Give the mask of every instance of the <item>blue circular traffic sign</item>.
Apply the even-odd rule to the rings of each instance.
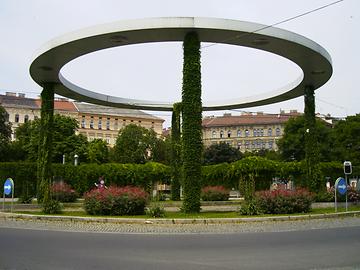
[[[4,186],[4,193],[5,195],[9,195],[11,194],[14,187],[14,183],[12,179],[10,178],[9,178],[5,181]]]
[[[336,182],[335,187],[341,195],[344,195],[345,194],[347,190],[347,186],[346,181],[344,178],[338,178]]]

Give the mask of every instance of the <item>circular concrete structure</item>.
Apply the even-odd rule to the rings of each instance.
[[[249,47],[269,52],[284,57],[298,65],[302,71],[301,76],[289,84],[274,91],[260,95],[246,98],[234,98],[230,101],[207,104],[203,104],[203,110],[220,110],[251,107],[269,104],[287,100],[303,95],[305,87],[310,86],[316,89],[325,84],[332,75],[331,57],[326,50],[316,43],[300,35],[284,30],[259,24],[239,21],[210,18],[180,17],[171,18],[157,18],[123,21],[97,26],[70,33],[50,41],[39,52],[34,59],[30,67],[30,73],[33,79],[40,85],[53,82],[55,91],[59,95],[81,101],[107,106],[148,110],[172,111],[172,103],[143,100],[138,100],[111,96],[94,92],[80,87],[72,83],[61,74],[61,68],[69,62],[80,56],[103,49],[141,43],[178,41],[182,42],[186,34],[191,31],[197,32],[201,42],[219,43]],[[132,89],[127,89],[130,93]]]

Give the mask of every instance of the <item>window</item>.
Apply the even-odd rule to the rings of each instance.
[[[276,128],[276,136],[280,136],[281,135],[281,131],[280,128]]]
[[[94,127],[94,123],[93,116],[91,116],[90,124],[90,128],[93,129]]]
[[[119,119],[115,118],[114,126],[114,130],[118,130],[118,120]]]
[[[110,135],[106,135],[106,143],[109,144],[110,144]]]
[[[81,124],[81,128],[86,128],[86,121],[85,116],[82,116]]]
[[[109,130],[110,130],[110,118],[107,118],[106,125],[106,129]]]
[[[268,130],[268,136],[272,136],[272,129],[270,127]]]
[[[212,138],[216,138],[216,131],[212,131]]]
[[[19,121],[19,114],[15,114],[15,122],[18,123]]]
[[[248,129],[246,129],[245,132],[245,137],[249,137],[250,133]]]
[[[9,115],[5,110],[4,119],[5,117],[5,122],[9,122]]]
[[[241,137],[242,135],[242,134],[241,130],[237,130],[237,137]]]
[[[249,141],[245,141],[245,149],[249,149],[250,144]]]
[[[261,137],[264,136],[264,130],[262,129],[260,129],[260,135]]]
[[[223,138],[224,133],[221,129],[220,134],[220,138]]]
[[[227,135],[228,139],[229,138],[231,137],[231,132],[232,131],[228,130]]]
[[[151,123],[151,128],[154,128],[154,122]]]
[[[28,122],[29,121],[29,117],[30,116],[26,115],[24,117],[24,123]]]
[[[268,144],[269,149],[272,149],[273,147],[273,141],[269,141]]]
[[[98,124],[98,129],[102,129],[102,119],[103,118],[99,117]]]
[[[254,129],[253,132],[253,136],[256,137],[257,135],[257,129]]]
[[[237,149],[239,149],[240,151],[242,143],[240,142],[238,142],[237,145]]]

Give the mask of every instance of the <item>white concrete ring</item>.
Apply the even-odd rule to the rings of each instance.
[[[168,18],[157,18],[123,21],[88,28],[61,36],[47,43],[39,52],[34,59],[30,67],[30,73],[33,79],[41,86],[45,83],[54,83],[55,93],[72,99],[107,106],[148,110],[172,111],[172,104],[168,102],[163,102],[129,99],[97,93],[80,87],[67,80],[60,71],[64,65],[80,56],[103,49],[134,44],[153,42],[183,41],[185,34],[191,31],[196,31],[201,42],[221,43],[249,47],[273,53],[284,57],[298,65],[304,73],[293,82],[275,91],[247,98],[235,98],[225,103],[203,104],[203,110],[220,110],[251,107],[270,104],[291,99],[303,95],[306,85],[317,89],[326,83],[332,75],[332,69],[331,58],[327,51],[318,44],[300,35],[284,30],[254,23],[231,20],[210,18],[178,17],[170,17]]]

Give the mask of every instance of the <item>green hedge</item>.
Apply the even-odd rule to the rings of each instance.
[[[158,181],[169,184],[170,182],[170,168],[164,164],[150,162],[145,164],[112,164],[112,163],[97,165],[99,164],[87,164],[76,166],[71,165],[53,164],[54,181],[62,180],[69,184],[80,194],[81,194],[93,188],[95,183],[97,183],[100,176],[104,176],[106,186],[114,185],[121,186],[131,185],[143,187],[145,190],[150,191],[154,182]],[[0,163],[0,179],[4,180],[10,177],[15,181],[15,196],[19,197],[28,189],[29,194],[35,197],[36,193],[36,163],[16,162],[10,162],[6,163]]]
[[[94,183],[97,183],[100,176],[104,176],[107,186],[114,185],[120,186],[133,185],[142,187],[149,192],[154,182],[159,181],[170,185],[171,171],[170,167],[159,163],[150,163],[143,164],[122,164],[110,163],[98,165],[99,164],[85,164],[77,166],[57,164],[53,164],[54,180],[62,180],[71,185],[80,195],[94,187]],[[297,186],[306,186],[304,163],[298,162],[278,162],[259,157],[250,157],[231,163],[225,163],[207,166],[202,166],[202,172],[201,187],[222,185],[227,188],[238,188],[241,181],[247,181],[254,180],[255,190],[261,190],[266,189],[270,186],[273,177],[287,178],[291,177],[295,182]],[[9,177],[13,179],[15,183],[15,196],[18,197],[27,192],[34,197],[36,193],[36,163],[24,162],[6,162],[0,164],[0,179],[1,185]],[[342,162],[330,162],[328,163],[320,163],[319,167],[323,176],[321,180],[325,186],[326,181],[325,177],[330,177],[333,185],[337,177],[343,176]],[[360,173],[353,173],[354,177]]]

